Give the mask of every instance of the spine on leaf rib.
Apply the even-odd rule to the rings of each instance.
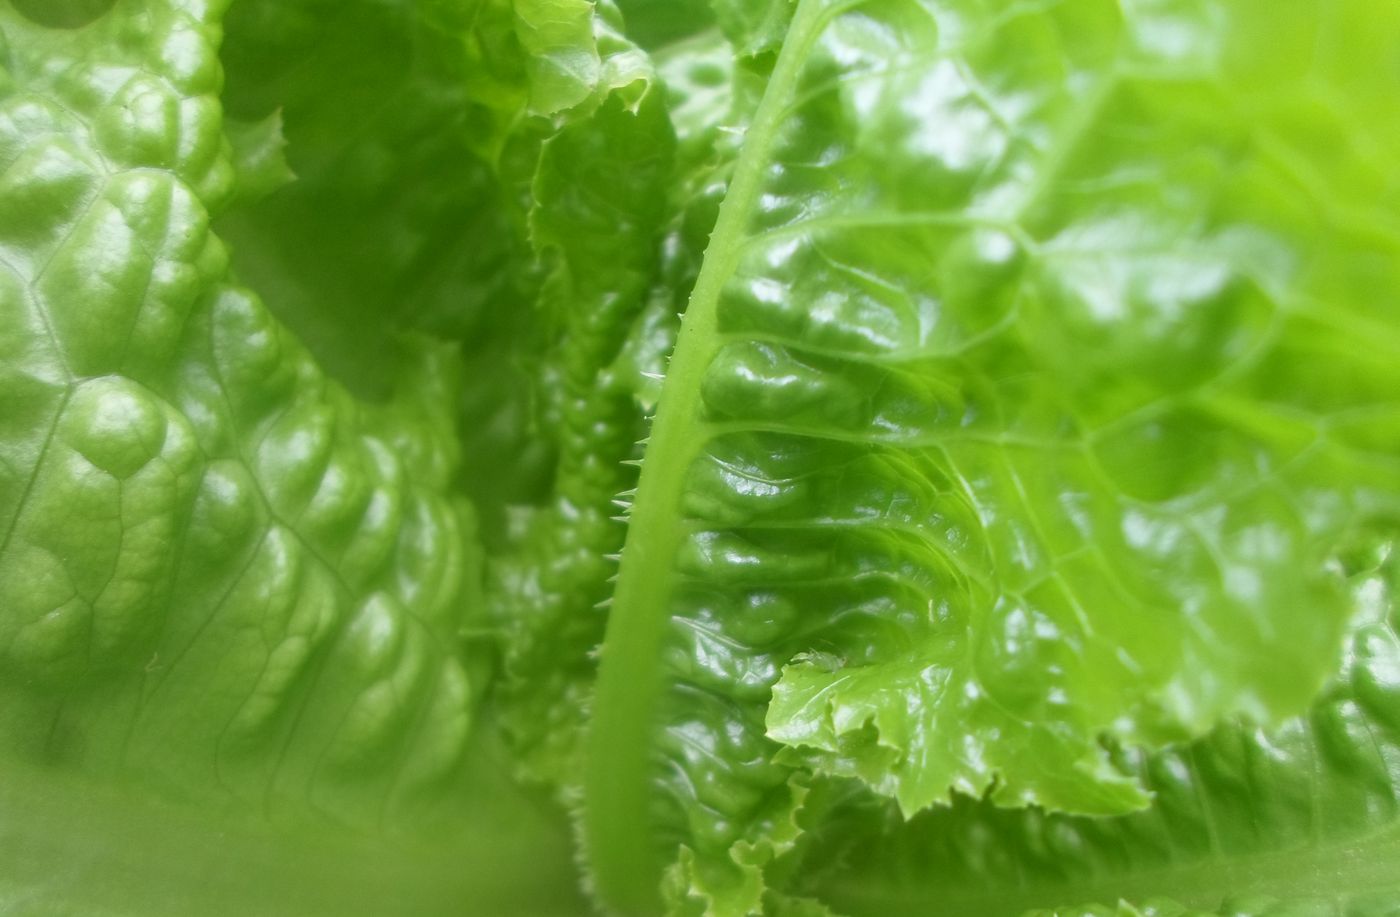
[[[734,268],[780,124],[782,112],[799,77],[807,50],[834,9],[826,0],[799,0],[788,34],[738,161],[680,329],[645,454],[604,644],[587,753],[583,823],[585,854],[597,892],[604,903],[622,913],[648,914],[659,909],[658,891],[661,869],[650,826],[650,775],[656,701],[662,686],[660,653],[669,612],[674,560],[683,534],[678,522],[682,484],[705,438],[699,383],[719,346],[715,317],[721,289]]]

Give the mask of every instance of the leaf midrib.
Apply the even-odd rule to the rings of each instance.
[[[840,6],[817,0],[801,0],[740,153],[684,317],[662,391],[644,458],[602,652],[584,773],[583,838],[585,853],[598,897],[621,913],[644,914],[658,911],[661,870],[651,825],[654,721],[663,686],[661,656],[674,578],[674,559],[686,531],[680,523],[680,501],[688,470],[707,437],[701,410],[701,381],[722,342],[717,330],[717,307],[722,288],[735,269],[787,103],[796,86],[811,44]]]

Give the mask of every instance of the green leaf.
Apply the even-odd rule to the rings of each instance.
[[[298,179],[260,200],[222,214],[217,231],[230,243],[235,270],[335,375],[363,397],[384,398],[401,364],[414,358],[385,341],[406,327],[483,346],[505,336],[528,297],[520,266],[529,256],[522,217],[490,160],[512,122],[499,118],[474,62],[463,53],[463,39],[425,20],[412,3],[247,0],[231,6],[222,56],[228,73],[222,101],[243,122],[282,118],[288,164]]]
[[[460,790],[462,758],[477,687],[458,633],[482,608],[472,512],[448,487],[459,452],[450,407],[457,369],[446,348],[408,341],[414,356],[383,405],[360,404],[327,376],[251,292],[229,280],[227,251],[209,225],[237,184],[218,101],[220,4],[121,4],[79,29],[51,31],[9,8],[0,9],[5,89],[0,97],[0,327],[0,674],[0,725],[7,771],[24,769],[57,786],[87,779],[248,819],[387,827],[414,822]]]
[[[596,663],[590,652],[601,641],[606,601],[625,529],[626,495],[635,484],[635,468],[625,464],[645,430],[634,375],[618,368],[631,327],[643,310],[660,257],[660,239],[667,210],[666,188],[672,175],[674,139],[658,97],[651,96],[634,112],[616,95],[590,115],[566,126],[544,143],[534,183],[530,235],[546,271],[536,308],[541,345],[535,353],[537,430],[553,451],[548,500],[518,517],[516,534],[492,567],[491,601],[502,633],[504,721],[527,774],[567,787],[577,783],[579,750]]]
[[[619,0],[618,5],[626,21],[626,32],[642,47],[655,54],[658,50],[702,31],[713,23],[713,13],[705,0]]]
[[[1120,759],[1155,794],[1152,810],[1110,819],[1093,819],[1026,810],[1001,810],[965,799],[902,824],[887,808],[825,786],[829,801],[798,871],[809,894],[819,894],[847,915],[1062,914],[1368,915],[1393,913],[1400,900],[1400,798],[1400,592],[1400,558],[1393,532],[1386,538],[1358,544],[1346,560],[1356,615],[1341,671],[1306,716],[1269,731],[1247,724],[1223,725],[1196,743],[1148,756],[1122,752]]]
[[[589,0],[517,0],[514,5],[518,24],[517,31],[525,51],[532,84],[531,107],[544,115],[574,107],[590,96],[601,76],[601,61],[592,39],[594,6]]]
[[[742,869],[730,852],[763,836],[786,805],[792,770],[858,778],[911,813],[965,793],[1010,806],[1106,815],[1147,807],[1151,789],[1110,751],[1190,741],[1226,721],[1278,724],[1305,710],[1338,665],[1352,607],[1339,552],[1358,532],[1392,532],[1400,515],[1400,472],[1388,447],[1400,385],[1394,193],[1386,178],[1400,148],[1393,125],[1395,16],[1250,4],[1036,4],[1024,7],[803,1],[798,7],[747,135],[679,335],[648,446],[604,646],[589,761],[586,838],[599,889],[618,908],[654,908],[654,865],[684,845],[720,874]],[[1302,58],[1260,53],[1262,33],[1283,47],[1312,47]]]
[[[599,104],[615,91],[621,92],[633,109],[645,93],[651,78],[650,65],[645,55],[621,34],[621,19],[612,3],[597,3],[592,0],[513,0],[517,35],[523,49],[530,82],[530,108],[538,114],[553,115],[588,103]]]
[[[285,158],[286,141],[283,132],[283,120],[280,110],[257,121],[242,122],[231,119],[225,120],[225,132],[230,142],[232,162],[236,178],[236,193],[240,200],[256,200],[294,180],[295,176]]]
[[[856,640],[864,659],[851,671],[793,665],[775,689],[769,733],[818,770],[864,777],[911,813],[957,790],[1010,803],[1102,814],[1145,805],[1148,799],[1112,773],[1094,741],[1101,734],[1148,746],[1195,735],[1230,714],[1270,723],[1301,710],[1331,669],[1348,602],[1333,571],[1337,541],[1356,526],[1393,516],[1400,482],[1390,461],[1332,427],[1353,417],[1374,436],[1386,427],[1384,392],[1400,390],[1390,343],[1369,339],[1370,304],[1343,274],[1308,272],[1306,259],[1362,260],[1377,241],[1354,231],[1319,245],[1309,218],[1279,210],[1278,203],[1310,190],[1336,203],[1371,166],[1364,158],[1323,165],[1339,189],[1303,189],[1279,157],[1309,155],[1311,138],[1296,135],[1245,54],[1258,10],[1242,7],[1199,23],[1213,35],[1184,58],[1146,42],[1160,30],[1151,14],[1106,29],[1103,46],[1048,47],[1038,58],[1092,87],[1005,129],[974,84],[1011,88],[1005,48],[1044,39],[1046,23],[1031,16],[945,50],[966,77],[931,59],[923,73],[878,77],[862,129],[878,137],[883,120],[908,117],[895,101],[922,87],[937,115],[961,121],[965,145],[956,150],[911,136],[914,162],[930,142],[936,163],[969,171],[968,200],[950,227],[941,215],[894,210],[831,217],[863,225],[859,235],[810,216],[780,229],[734,284],[750,309],[732,311],[743,330],[774,331],[797,347],[730,344],[711,367],[715,398],[734,398],[746,387],[715,376],[747,370],[793,381],[788,403],[825,393],[845,406],[813,405],[794,429],[834,421],[856,436],[901,447],[877,469],[841,472],[904,479],[897,511],[875,513],[835,480],[826,486],[844,504],[826,521],[861,527],[934,521],[930,550],[895,535],[891,547],[933,578],[924,619],[894,639],[874,634]],[[763,299],[785,244],[784,268],[804,274],[876,263],[872,242],[890,252],[878,281],[889,290],[910,290],[924,251],[940,252],[925,307],[939,311],[923,339],[915,299],[866,288],[823,328]],[[1353,358],[1342,341],[1368,339],[1375,357]],[[1048,141],[1017,156],[1017,137],[1039,131]],[[1348,74],[1321,65],[1316,78],[1348,86]],[[822,488],[819,469],[807,465],[803,488]],[[858,314],[865,341],[840,327]],[[897,50],[867,48],[869,67]],[[1235,71],[1224,86],[1211,79],[1222,66]],[[877,155],[907,169],[882,141]],[[837,362],[802,347],[844,352]],[[1232,130],[1207,127],[1221,111]],[[871,34],[853,23],[849,44]]]
[[[0,817],[0,910],[51,913],[578,913],[582,884],[613,913],[700,915],[1381,915],[1400,907],[1400,630],[1396,552],[1400,534],[1400,184],[1400,7],[1357,0],[1322,5],[1251,0],[676,0],[50,0],[0,0]],[[511,790],[506,775],[540,782],[580,820],[581,870],[570,867],[563,815]]]
[[[741,56],[750,57],[777,51],[783,44],[796,4],[793,0],[711,0],[718,23]]]
[[[567,830],[509,782],[500,750],[476,743],[468,755],[460,809],[450,830],[421,837],[387,837],[325,826],[269,831],[267,824],[247,825],[227,813],[151,800],[109,775],[56,781],[53,774],[7,763],[0,798],[0,901],[12,913],[93,917],[180,917],[194,913],[216,917],[334,917],[338,915],[403,913],[419,917],[510,914],[526,917],[583,917],[592,913],[579,890]]]

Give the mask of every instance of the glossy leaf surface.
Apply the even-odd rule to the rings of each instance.
[[[1003,805],[1107,816],[1150,806],[1149,787],[1114,760],[1106,741],[1147,749],[1192,738],[1236,717],[1273,725],[1302,712],[1334,670],[1353,609],[1340,558],[1353,537],[1393,538],[1400,479],[1388,441],[1399,384],[1394,335],[1394,211],[1383,207],[1397,137],[1381,119],[1390,91],[1367,81],[1397,40],[1394,17],[1225,5],[1028,4],[997,13],[970,3],[801,3],[749,132],[687,313],[646,456],[604,658],[595,738],[596,844],[620,859],[622,824],[656,824],[662,847],[682,843],[695,893],[720,909],[754,907],[710,886],[739,882],[786,806],[793,772],[858,778],[911,814],[959,792]],[[657,816],[604,782],[608,772],[662,784],[677,802]],[[1260,55],[1263,31],[1313,52],[1299,60]],[[1318,131],[1353,142],[1321,145]]]
[[[707,915],[1383,915],[1400,908],[1400,715],[1396,552],[1400,521],[1400,6],[1359,0],[1322,4],[1265,0],[0,0],[0,912],[93,914],[550,914]]]

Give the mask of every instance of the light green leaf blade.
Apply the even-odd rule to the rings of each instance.
[[[1148,805],[1148,787],[1109,752],[1115,742],[1148,749],[1191,739],[1238,717],[1274,724],[1304,711],[1337,666],[1352,607],[1341,556],[1354,537],[1389,537],[1400,509],[1400,471],[1389,448],[1399,388],[1395,256],[1393,73],[1383,63],[1400,43],[1395,17],[1348,6],[1318,10],[1257,4],[982,4],[800,3],[737,165],[678,340],[648,448],[603,654],[590,768],[590,851],[605,894],[621,907],[653,907],[637,862],[687,846],[720,875],[744,872],[731,852],[762,837],[787,806],[791,769],[859,778],[912,813],[963,792],[1002,804],[1108,816]],[[1272,41],[1313,49],[1300,59],[1263,52]]]
[[[722,413],[818,438],[826,424],[846,444],[808,461],[791,491],[821,489],[842,503],[822,521],[859,556],[881,542],[927,585],[922,611],[907,593],[892,603],[921,623],[854,639],[862,658],[852,671],[797,663],[776,686],[769,733],[819,770],[863,776],[911,812],[944,798],[949,788],[1010,803],[1107,814],[1148,802],[1106,765],[1096,735],[1149,746],[1198,734],[1227,715],[1271,723],[1302,709],[1331,669],[1349,604],[1336,570],[1338,543],[1358,527],[1392,524],[1400,488],[1392,460],[1337,425],[1383,436],[1397,390],[1393,338],[1366,330],[1386,322],[1350,267],[1384,255],[1387,212],[1318,240],[1312,216],[1279,209],[1304,194],[1335,208],[1373,177],[1370,151],[1316,163],[1317,186],[1299,183],[1296,160],[1320,156],[1277,95],[1295,99],[1253,60],[1257,21],[1275,14],[1248,6],[1179,12],[1172,24],[1197,30],[1189,47],[1163,46],[1168,27],[1152,9],[1103,10],[1097,41],[1083,5],[976,25],[934,15],[933,56],[912,70],[890,66],[913,32],[888,45],[862,14],[834,23],[831,44],[862,70],[856,89],[832,91],[828,109],[816,98],[802,154],[850,142],[829,125],[843,118],[858,138],[834,171],[867,174],[873,157],[890,169],[889,179],[864,185],[871,200],[779,214],[731,283],[738,302],[720,301],[737,330],[777,340],[726,344],[710,369],[715,400],[752,398],[742,372],[785,382],[793,394],[760,411],[717,405]],[[1018,121],[1005,106],[1053,67],[1064,79]],[[796,310],[767,294],[775,280],[803,303],[824,295],[832,312]],[[1351,71],[1325,59],[1309,75],[1320,84],[1351,88]],[[1289,29],[1375,28],[1376,23],[1298,19]],[[851,440],[868,442],[880,457],[855,456]],[[1341,130],[1357,113],[1344,107],[1330,115]],[[889,510],[865,502],[879,492]]]
[[[1349,581],[1357,614],[1341,671],[1307,715],[1270,730],[1230,723],[1189,745],[1148,756],[1123,755],[1123,763],[1155,793],[1150,811],[1101,820],[1002,808],[965,799],[903,823],[888,807],[827,784],[826,808],[799,868],[804,888],[849,915],[1097,915],[1101,914],[1362,915],[1392,914],[1400,901],[1400,715],[1399,556],[1394,537],[1358,550],[1348,559]]]
[[[525,64],[530,80],[530,108],[537,114],[552,115],[579,107],[600,104],[613,92],[619,92],[633,108],[646,92],[651,80],[650,65],[646,55],[622,34],[620,16],[612,2],[596,3],[591,0],[512,0],[516,24],[515,30],[525,54]]]

